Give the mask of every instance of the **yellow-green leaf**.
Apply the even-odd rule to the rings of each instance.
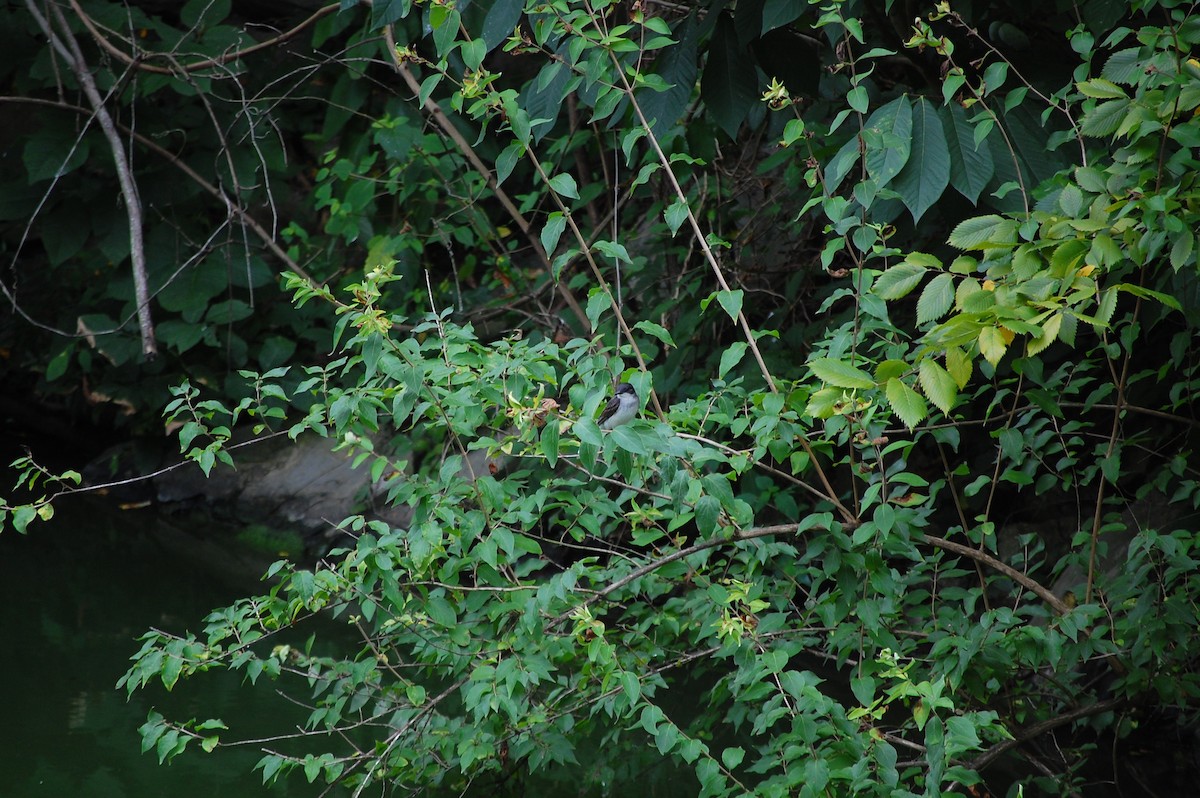
[[[959,389],[965,388],[969,381],[972,371],[972,362],[961,348],[956,346],[947,347],[945,355],[946,369],[957,385]]]
[[[924,393],[943,413],[948,415],[957,396],[958,387],[954,378],[932,358],[926,358],[921,361],[918,368],[920,384]]]
[[[886,397],[896,415],[910,430],[928,416],[928,408],[924,399],[914,390],[896,377],[888,381],[886,388]]]
[[[941,273],[931,280],[922,292],[917,304],[917,323],[921,324],[941,318],[953,305],[955,292],[953,278],[950,273]]]
[[[988,362],[994,366],[1001,360],[1007,348],[1007,344],[1001,331],[995,327],[986,327],[981,329],[978,337],[980,352]]]
[[[846,362],[830,358],[821,358],[813,361],[809,364],[810,368],[817,377],[829,385],[843,388],[860,389],[871,388],[875,386],[875,380],[868,373]]]
[[[899,299],[911,292],[920,282],[928,268],[911,258],[888,269],[874,281],[871,291],[885,300],[894,300]]]

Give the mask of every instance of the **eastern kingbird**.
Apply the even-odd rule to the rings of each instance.
[[[617,387],[614,395],[605,406],[597,422],[599,427],[604,430],[609,430],[629,422],[636,416],[639,409],[640,401],[632,385],[626,382],[621,382]]]

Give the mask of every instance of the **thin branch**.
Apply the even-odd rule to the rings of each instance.
[[[236,203],[220,188],[211,183],[173,153],[149,138],[117,123],[117,129],[166,160],[181,171],[225,206],[227,213],[235,216],[261,240],[264,246],[284,264],[288,270],[294,272],[315,289],[320,289],[320,284],[283,249],[269,232],[249,214],[247,210]],[[37,98],[9,96],[0,96],[0,102],[27,103],[65,110],[80,114],[91,114],[88,109],[71,104]]]
[[[1127,699],[1119,697],[1099,702],[1091,705],[1063,712],[1050,719],[1040,722],[1020,731],[1013,739],[1004,741],[994,746],[979,756],[965,763],[965,767],[971,770],[978,771],[986,767],[1009,750],[1024,744],[1054,729],[1074,722],[1081,719],[1121,708],[1128,703]]]
[[[932,546],[961,555],[1001,573],[1017,582],[1038,596],[1059,615],[1065,615],[1070,611],[1070,607],[1047,588],[1018,570],[984,552],[966,545],[933,536],[921,534],[918,539]]]
[[[157,356],[157,344],[155,339],[153,322],[150,313],[143,234],[142,208],[136,184],[124,150],[125,143],[121,138],[98,90],[82,53],[61,10],[53,4],[50,8],[60,29],[64,34],[66,43],[55,33],[49,22],[40,12],[32,0],[26,0],[26,6],[52,45],[67,61],[91,105],[96,118],[109,144],[126,208],[129,228],[130,250],[143,355],[150,360]]]
[[[85,13],[76,0],[69,0],[72,9],[100,47],[107,53],[120,61],[139,70],[164,75],[178,75],[180,70],[188,72],[224,65],[256,52],[273,47],[289,40],[322,18],[339,10],[341,4],[335,3],[321,8],[293,28],[275,37],[217,57],[187,64],[177,64],[175,68],[160,67],[143,62],[148,58],[175,57],[169,53],[140,52],[137,57],[133,57],[111,43],[99,29],[95,22]]]
[[[483,162],[469,143],[441,108],[427,98],[422,108],[432,117],[445,135],[451,139],[471,164],[485,180],[505,210],[521,230],[540,259],[563,299],[583,326],[590,331],[591,325],[585,312],[566,284],[554,279],[552,264],[531,224],[499,184],[493,172]],[[396,71],[402,78],[416,97],[420,97],[420,85],[405,62],[398,56],[394,34],[390,24],[384,28],[385,40]]]

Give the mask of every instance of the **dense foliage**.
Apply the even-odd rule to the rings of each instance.
[[[237,426],[329,438],[369,470],[382,499],[407,513],[402,526],[357,516],[342,523],[345,544],[314,564],[276,563],[269,592],[214,612],[195,633],[148,632],[121,686],[131,691],[230,668],[312,704],[296,746],[264,746],[264,781],[290,774],[365,790],[625,793],[659,760],[695,776],[684,790],[707,795],[935,795],[945,791],[1076,794],[1093,780],[1128,777],[1134,747],[1193,735],[1200,692],[1194,411],[1200,80],[1200,15],[1176,1],[935,5],[771,0],[704,5],[586,2],[342,2],[276,26],[232,16],[230,2],[192,0],[176,15],[96,0],[63,8],[30,2],[5,10],[5,34],[33,67],[14,80],[36,133],[0,175],[12,262],[4,289],[24,323],[4,334],[33,339],[49,327],[82,332],[22,356],[43,390],[167,413],[187,455],[208,471],[235,462],[226,444]],[[220,720],[152,717],[142,729],[144,745],[166,761],[193,744],[208,751],[239,742]],[[22,532],[78,474],[53,474],[24,458],[16,471],[31,500],[3,504],[5,517]],[[634,384],[645,405],[640,419],[606,433],[592,419],[616,380]],[[309,617],[344,620],[358,635],[350,647],[305,640]],[[145,224],[129,221],[139,193]]]

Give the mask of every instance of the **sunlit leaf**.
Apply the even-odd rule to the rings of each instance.
[[[874,388],[875,382],[871,375],[847,362],[831,358],[820,358],[809,363],[809,367],[818,378],[829,385],[843,388],[860,389]]]
[[[898,378],[893,378],[886,384],[886,397],[896,415],[909,429],[913,428],[928,416],[928,407],[925,401],[919,394]]]

